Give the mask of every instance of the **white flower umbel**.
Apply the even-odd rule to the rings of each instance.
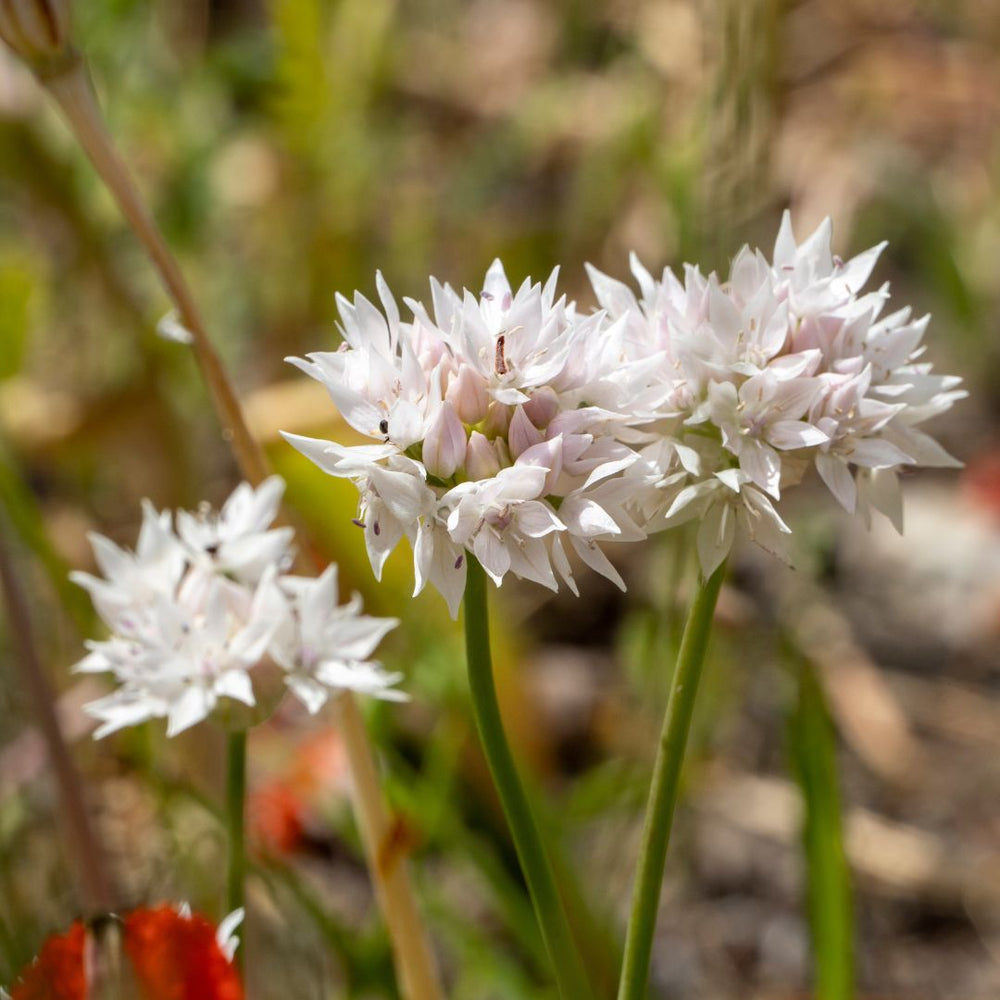
[[[343,606],[337,604],[335,567],[330,567],[317,581],[280,574],[290,557],[291,528],[271,528],[285,486],[276,476],[255,488],[242,483],[217,514],[205,508],[194,514],[178,512],[175,532],[170,515],[144,503],[143,524],[135,553],[123,550],[98,534],[90,537],[104,579],[76,572],[72,578],[87,589],[112,635],[107,640],[87,642],[89,653],[75,668],[85,672],[111,672],[119,686],[115,691],[85,707],[100,723],[96,737],[155,718],[166,718],[170,737],[206,719],[224,698],[255,706],[254,676],[263,662],[274,661],[287,672],[288,688],[314,713],[332,692],[349,689],[385,697],[400,697],[391,687],[400,677],[385,672],[370,658],[379,641],[397,621],[361,616],[358,598]]]
[[[384,314],[360,295],[339,301],[344,341],[339,350],[290,360],[324,385],[347,423],[375,443],[352,447],[286,433],[286,439],[329,474],[354,481],[361,497],[356,522],[364,531],[369,559],[378,577],[389,554],[405,535],[414,549],[415,593],[432,582],[456,617],[466,581],[466,551],[473,552],[498,586],[509,572],[557,590],[559,577],[576,589],[562,538],[592,567],[621,586],[621,578],[599,547],[605,542],[645,537],[619,496],[612,511],[601,508],[606,482],[638,458],[626,441],[638,411],[651,420],[664,390],[649,384],[661,360],[658,356],[633,357],[627,346],[628,322],[608,322],[603,314],[583,316],[555,290],[557,271],[542,285],[527,280],[514,292],[498,260],[490,266],[480,295],[431,281],[433,312],[408,299],[413,320],[405,323],[381,276],[376,280]]]
[[[774,505],[785,488],[798,482],[812,464],[834,496],[849,511],[881,510],[901,531],[902,508],[896,473],[903,467],[958,465],[919,425],[965,395],[956,377],[932,375],[930,365],[918,360],[927,317],[913,321],[907,308],[880,319],[889,288],[862,293],[884,243],[844,263],[831,252],[829,219],[801,244],[796,243],[785,212],[771,263],[758,251],[740,250],[726,282],[686,266],[682,282],[668,270],[656,281],[633,256],[632,268],[642,292],[638,298],[626,285],[590,269],[595,292],[610,321],[625,324],[624,345],[631,363],[652,356],[662,360],[642,399],[655,402],[653,418],[636,411],[627,441],[642,445],[639,458],[623,475],[634,483],[632,507],[645,531],[659,530],[695,517],[701,519],[697,550],[706,577],[724,560],[739,530],[774,552],[789,530]]]

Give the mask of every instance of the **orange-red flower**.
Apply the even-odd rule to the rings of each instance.
[[[132,910],[123,920],[123,944],[132,978],[142,1000],[244,1000],[243,988],[237,971],[219,938],[216,928],[203,916],[178,910],[169,905]],[[78,920],[63,934],[49,937],[35,961],[21,975],[11,990],[11,1000],[87,1000],[93,986],[91,964],[87,958],[90,942],[88,929]]]

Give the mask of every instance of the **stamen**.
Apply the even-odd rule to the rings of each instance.
[[[365,522],[358,518],[353,518],[351,523],[360,528],[365,528]]]
[[[462,567],[464,560],[464,554],[460,554],[455,561],[454,565],[454,569],[458,570]]]
[[[505,334],[501,333],[497,338],[495,356],[495,370],[498,375],[504,375],[508,373],[508,368],[506,362],[504,353],[505,343]]]

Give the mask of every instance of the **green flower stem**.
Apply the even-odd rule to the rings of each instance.
[[[618,994],[619,1000],[642,1000],[645,996],[654,934],[667,850],[690,722],[716,604],[725,570],[724,562],[698,589],[685,626],[664,720],[648,801]]]
[[[485,572],[473,555],[467,552],[468,571],[464,600],[464,617],[469,681],[476,724],[487,760],[512,836],[563,1000],[583,1000],[592,996],[592,991],[577,952],[549,860],[546,854],[504,731],[493,677],[489,638]]]
[[[244,888],[246,867],[244,825],[246,785],[246,755],[247,735],[245,729],[227,733],[226,825],[228,839],[227,914],[244,907]],[[234,958],[237,966],[242,971],[245,944],[241,943]]]

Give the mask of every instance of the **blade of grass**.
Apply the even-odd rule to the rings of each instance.
[[[850,874],[844,850],[835,734],[821,683],[805,658],[797,657],[798,697],[789,728],[789,744],[794,770],[802,792],[805,808],[803,836],[807,870],[808,906],[814,963],[815,993],[817,1000],[853,1000],[855,995],[853,898]]]

